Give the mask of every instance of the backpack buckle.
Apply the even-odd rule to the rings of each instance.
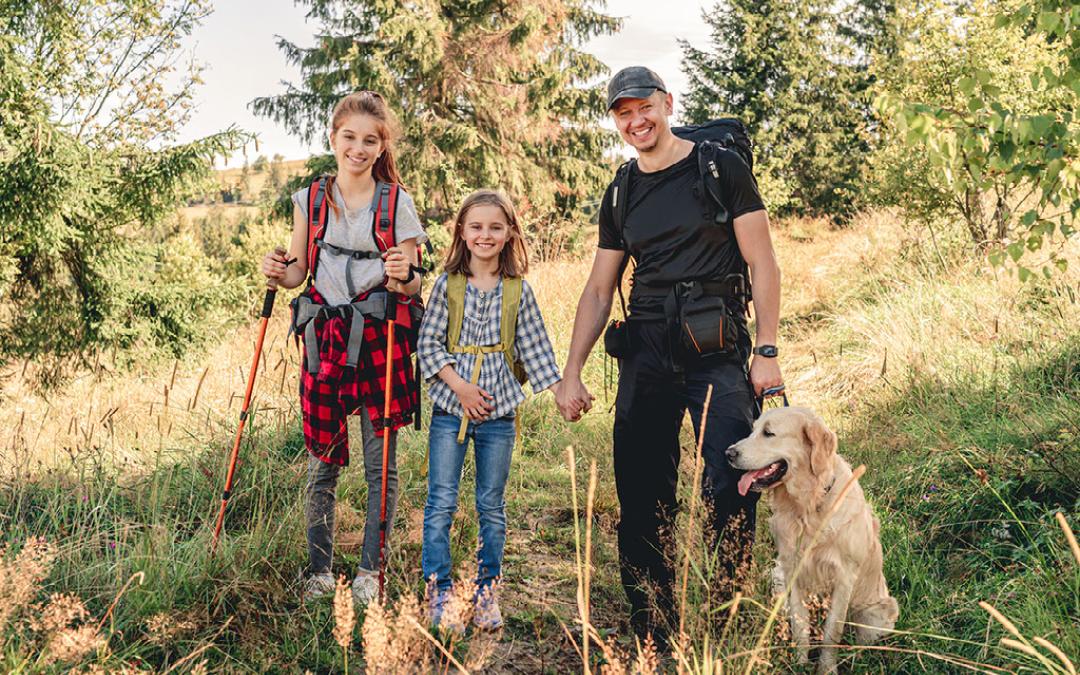
[[[674,290],[677,296],[683,298],[689,297],[694,290],[696,281],[680,281],[674,283]]]

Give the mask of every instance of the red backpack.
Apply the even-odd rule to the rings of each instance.
[[[372,224],[372,234],[379,251],[345,249],[325,241],[329,204],[325,194],[333,187],[333,176],[321,175],[311,184],[308,194],[308,281],[306,290],[293,300],[293,320],[291,330],[299,337],[303,335],[308,348],[309,360],[308,367],[317,370],[317,350],[314,346],[313,326],[308,326],[313,319],[331,309],[311,303],[309,292],[313,287],[320,251],[324,249],[336,254],[347,256],[352,260],[381,258],[384,252],[397,243],[396,226],[396,212],[401,186],[376,182],[377,204]],[[358,300],[347,264],[346,273],[349,294],[353,302],[343,308],[378,318],[392,319],[406,331],[408,351],[415,354],[416,341],[423,314],[423,304],[419,293],[410,297],[388,292],[381,298],[366,294],[363,300]],[[416,384],[412,393],[414,422],[418,430],[420,425],[419,388]],[[423,274],[428,271],[421,266],[413,266],[416,273]],[[349,353],[350,365],[355,365],[357,354]],[[419,363],[414,383],[419,381]],[[418,244],[418,262],[422,255]]]

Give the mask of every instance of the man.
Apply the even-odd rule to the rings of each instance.
[[[630,353],[622,360],[615,406],[614,469],[621,514],[617,533],[622,581],[632,607],[631,623],[640,637],[649,633],[663,646],[673,614],[673,565],[665,550],[672,546],[670,529],[677,507],[675,492],[680,451],[678,436],[685,412],[689,410],[697,434],[709,384],[713,387],[703,443],[705,499],[712,517],[711,528],[731,581],[753,541],[757,493],[739,496],[736,476],[723,455],[728,446],[750,434],[754,413],[753,395],[776,395],[783,385],[776,354],[781,276],[771,242],[768,218],[749,167],[734,151],[718,150],[716,160],[726,222],[718,223],[705,208],[698,161],[699,145],[675,136],[668,125],[674,102],[659,76],[643,66],[619,71],[608,84],[608,108],[623,140],[637,151],[637,162],[631,165],[624,195],[610,185],[601,205],[599,247],[577,309],[563,385],[555,400],[566,420],[575,421],[591,408],[592,397],[580,379],[583,364],[609,319],[614,292],[624,270],[624,250],[636,261],[629,303]],[[678,314],[696,286],[720,297],[739,335],[734,346],[710,355],[699,355],[683,344]],[[745,317],[745,284],[751,281],[756,323],[756,354],[746,370],[752,347]],[[621,231],[616,225],[616,208],[623,209]],[[732,285],[731,279],[740,280],[748,266],[751,278]]]

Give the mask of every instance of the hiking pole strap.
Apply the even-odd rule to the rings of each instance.
[[[471,353],[477,356],[470,381],[471,384],[477,384],[479,379],[484,354],[499,353],[505,350],[501,342],[495,345],[483,346],[471,345],[455,346],[450,349],[450,353]],[[469,419],[464,408],[463,410],[462,419],[457,438],[457,443],[464,443]]]

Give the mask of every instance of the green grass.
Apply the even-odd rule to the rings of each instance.
[[[1080,502],[1080,343],[1074,275],[1026,286],[1003,280],[954,246],[942,254],[916,228],[877,214],[838,231],[817,223],[800,223],[790,239],[781,224],[777,237],[787,291],[782,325],[785,373],[793,403],[811,404],[839,431],[841,455],[869,469],[861,482],[882,523],[886,578],[902,609],[897,634],[875,649],[842,651],[842,673],[958,673],[999,668],[1045,673],[1063,672],[998,643],[1009,634],[976,604],[987,600],[1012,620],[1024,636],[1041,636],[1080,662],[1080,572],[1052,515],[1063,511],[1075,528]],[[235,428],[229,415],[206,422],[195,412],[175,423],[193,429],[164,442],[147,428],[139,438],[139,463],[110,459],[92,447],[54,449],[55,468],[44,469],[16,438],[0,487],[0,546],[9,545],[9,559],[32,536],[55,542],[59,556],[37,599],[56,592],[78,595],[98,621],[108,613],[108,648],[89,655],[85,664],[184,672],[205,658],[211,671],[245,673],[340,673],[342,653],[330,634],[334,623],[332,603],[300,604],[294,578],[307,559],[302,524],[305,455],[294,406],[286,416],[255,415],[247,429],[221,550],[209,556],[210,533],[220,500],[225,459]],[[488,663],[489,672],[580,672],[580,626],[576,625],[575,519],[566,446],[576,448],[579,521],[582,525],[591,461],[597,464],[598,487],[594,504],[591,603],[592,625],[630,651],[615,542],[618,508],[612,477],[609,409],[614,391],[604,394],[604,362],[595,353],[585,375],[598,402],[582,423],[568,426],[557,417],[549,394],[531,398],[518,410],[524,424],[509,488],[504,610],[508,627],[494,644],[471,638],[448,645],[459,660]],[[767,573],[773,553],[762,506],[754,576],[734,623],[719,620],[728,611],[707,600],[715,566],[700,544],[701,532],[681,532],[680,545],[694,551],[688,584],[689,672],[700,673],[716,653],[727,672],[742,672],[772,606]],[[420,597],[420,522],[427,487],[421,473],[426,437],[410,430],[402,433],[399,455],[402,489],[389,582],[390,595],[398,604]],[[565,263],[532,276],[559,354],[565,354],[582,264]],[[31,656],[43,638],[20,623],[0,627],[0,670],[28,673],[66,672],[68,665],[37,665]],[[474,552],[476,525],[469,460],[452,533],[455,565],[464,571]],[[763,655],[776,673],[805,673],[778,632],[770,635]],[[361,470],[344,472],[340,500],[361,515],[367,490]],[[359,551],[345,546],[334,559],[339,573],[355,574]],[[357,673],[364,658],[358,627],[349,669]],[[682,495],[689,499],[690,461],[683,465]],[[694,457],[689,426],[682,437],[687,459]],[[604,658],[594,644],[592,662]]]

